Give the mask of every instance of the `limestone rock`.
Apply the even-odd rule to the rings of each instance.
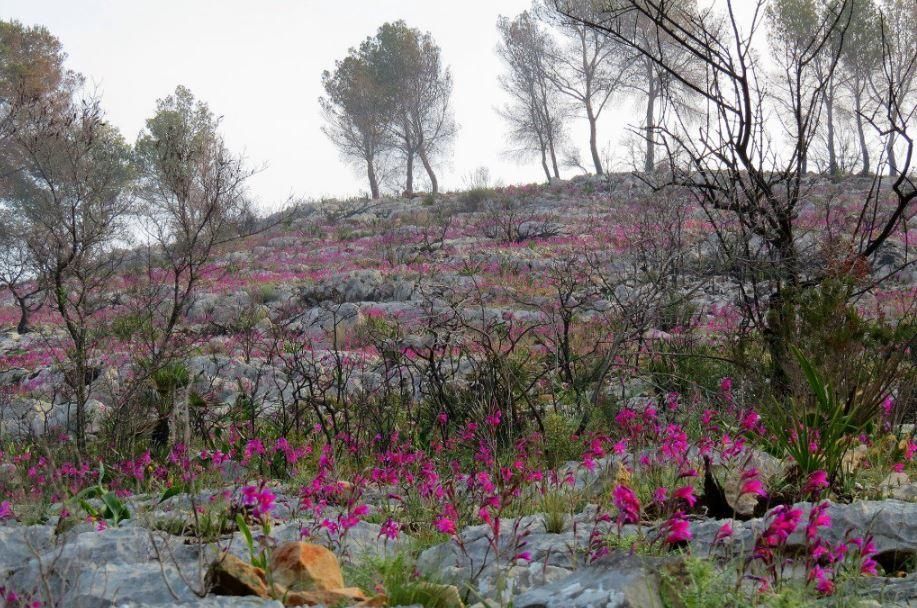
[[[851,473],[858,469],[862,461],[867,457],[868,449],[866,445],[860,445],[848,450],[845,453],[842,459],[842,465],[841,465],[846,473]]]
[[[11,558],[0,574],[0,581],[9,573],[2,584],[25,593],[34,593],[37,600],[49,605],[96,607],[138,604],[157,606],[184,604],[197,601],[203,577],[198,564],[197,549],[186,544],[180,539],[166,535],[154,534],[130,521],[117,528],[112,527],[102,531],[87,530],[82,525],[42,543],[43,531],[51,532],[52,526],[26,528],[34,538],[27,539],[28,548],[18,547],[15,542],[4,545],[12,552],[0,551],[4,558]],[[20,526],[9,526],[14,533]],[[12,562],[18,556],[19,562]]]
[[[596,606],[607,608],[663,608],[660,594],[658,572],[666,560],[659,558],[648,558],[623,554],[615,554],[579,569],[570,575],[553,583],[532,589],[513,599],[513,605],[518,608],[590,608]]]
[[[741,473],[755,468],[758,472],[758,477],[763,483],[766,488],[771,486],[783,475],[784,465],[781,460],[765,452],[753,450],[742,460],[741,466],[730,467],[727,471],[723,485],[726,501],[739,515],[752,515],[760,497],[754,494],[740,494],[742,484]]]
[[[10,526],[0,526],[0,571],[18,567],[33,557],[35,551],[41,552],[48,549],[52,544],[53,527],[45,525],[37,526],[24,526],[12,525]]]
[[[820,536],[832,544],[844,542],[849,532],[868,533],[872,536],[879,554],[913,554],[917,545],[917,503],[894,500],[859,501],[849,504],[829,503],[827,512],[831,520],[831,526],[820,530]],[[725,543],[733,551],[751,551],[756,536],[762,532],[770,520],[768,513],[764,517],[742,522],[732,522],[734,533]],[[709,551],[714,537],[724,521],[706,520],[692,523],[692,548],[696,554],[704,554]],[[805,524],[801,524],[788,540],[789,547],[801,547],[804,543]],[[802,510],[802,523],[807,520],[812,503],[798,503],[793,506]]]
[[[888,495],[897,498],[906,500],[910,490],[911,483],[908,474],[903,473],[891,473],[880,483],[879,488],[883,491],[883,495]]]
[[[911,482],[890,489],[890,496],[895,499],[903,501],[908,501],[910,502],[917,501],[917,483]]]

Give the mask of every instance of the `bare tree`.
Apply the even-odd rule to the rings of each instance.
[[[10,210],[0,209],[0,288],[6,289],[13,297],[20,312],[20,318],[17,325],[17,332],[23,334],[31,331],[29,317],[42,303],[42,296],[45,291],[41,278],[25,237],[25,227]]]
[[[689,138],[681,131],[661,126],[656,131],[672,158],[687,157],[688,165],[669,163],[674,181],[690,188],[711,223],[721,246],[731,248],[742,290],[742,301],[751,322],[761,329],[769,344],[778,390],[785,376],[783,364],[787,359],[791,323],[789,306],[800,291],[815,287],[833,275],[826,266],[803,267],[796,242],[799,205],[805,199],[804,168],[825,86],[804,89],[799,86],[809,63],[842,25],[843,11],[828,17],[819,28],[820,37],[799,54],[800,60],[790,64],[792,80],[797,83],[789,100],[792,117],[784,123],[790,146],[783,152],[766,117],[774,103],[753,49],[763,22],[765,0],[757,0],[750,24],[744,27],[737,18],[732,0],[727,0],[725,15],[710,9],[697,14],[668,10],[672,5],[664,0],[628,0],[590,25],[640,52],[671,77],[706,100],[707,118]],[[896,173],[891,189],[895,201],[888,205],[879,184],[862,200],[860,220],[853,233],[843,267],[849,268],[869,259],[901,224],[917,193],[909,175],[913,146],[908,130],[914,113],[895,110],[880,127],[880,134],[897,137],[907,142],[906,164]],[[698,59],[707,71],[705,81],[701,84],[683,76],[661,44],[645,46],[634,42],[629,30],[622,31],[635,17],[650,21],[660,37]],[[882,108],[901,108],[905,89],[886,71]],[[886,66],[891,62],[886,50]]]
[[[137,332],[141,365],[146,377],[174,358],[176,328],[192,302],[204,266],[211,261],[217,246],[239,235],[240,224],[250,214],[243,185],[252,174],[241,158],[231,153],[218,132],[218,123],[205,103],[196,100],[188,89],[179,86],[172,95],[158,101],[156,114],[148,122],[136,145],[136,155],[140,176],[141,211],[149,241],[145,268],[146,281],[140,283],[137,295],[148,332]],[[178,438],[188,443],[190,428],[184,427],[185,436]]]
[[[456,132],[456,127],[451,110],[452,80],[449,68],[443,67],[439,48],[428,34],[424,34],[421,39],[421,58],[417,81],[411,90],[410,114],[419,156],[430,181],[432,194],[436,195],[439,189],[438,182],[432,163],[434,158],[445,151],[450,146]]]
[[[915,104],[914,91],[917,72],[917,4],[907,0],[880,0],[881,40],[883,50],[882,75],[874,81],[874,93],[877,102],[888,116],[886,118],[893,123],[898,123],[913,113]],[[891,128],[885,140],[885,153],[887,157],[889,175],[893,177],[907,172],[908,168],[900,169],[896,147],[899,135]],[[905,147],[910,150],[910,142],[906,141]]]
[[[563,137],[566,110],[559,102],[556,90],[549,81],[547,61],[554,54],[553,43],[546,31],[540,27],[536,19],[526,10],[511,20],[500,16],[497,27],[501,37],[497,52],[508,68],[507,74],[500,78],[501,87],[512,97],[512,104],[500,110],[501,115],[509,122],[511,139],[520,147],[519,153],[527,155],[533,152],[538,154],[547,180],[560,177],[557,158],[557,148]]]
[[[849,6],[853,14],[843,43],[840,67],[844,74],[842,85],[849,95],[852,103],[852,110],[860,153],[861,165],[860,175],[868,175],[872,168],[869,146],[866,137],[865,121],[864,117],[869,111],[867,106],[870,102],[869,85],[877,74],[882,62],[881,33],[881,25],[878,12],[873,0],[851,0]]]
[[[550,46],[551,54],[546,63],[547,77],[556,89],[580,106],[588,122],[590,135],[589,147],[595,172],[599,176],[604,173],[598,144],[597,123],[612,97],[619,90],[630,74],[628,65],[633,57],[624,47],[611,38],[587,26],[579,19],[572,19],[557,11],[549,0],[541,6],[541,13],[549,20],[556,24],[566,41],[565,47]],[[596,4],[590,0],[578,0],[576,7],[566,6],[588,20],[594,20],[599,11]]]
[[[61,317],[66,338],[65,376],[76,411],[75,432],[78,450],[85,451],[89,388],[95,377],[93,368],[98,340],[106,331],[97,314],[112,305],[110,286],[119,266],[118,246],[125,243],[125,220],[131,209],[131,199],[124,190],[130,178],[129,149],[117,132],[105,123],[103,113],[97,101],[90,99],[75,102],[63,111],[55,104],[42,104],[31,109],[26,128],[18,129],[11,139],[22,167],[5,180],[6,203],[24,224],[29,253],[42,282],[47,286],[55,310]]]
[[[678,112],[682,120],[686,120],[693,110],[691,105],[696,83],[703,80],[698,73],[703,71],[696,57],[657,28],[651,19],[638,12],[621,10],[627,7],[628,1],[610,0],[605,3],[590,3],[583,0],[551,0],[557,11],[568,19],[588,23],[604,22],[610,14],[615,14],[615,28],[620,36],[612,39],[619,45],[615,52],[618,64],[625,70],[621,84],[633,94],[645,100],[644,113],[640,134],[645,146],[643,165],[644,174],[656,171],[656,150],[663,143],[656,140],[658,128],[663,123],[668,112]],[[660,3],[655,10],[666,14],[673,19],[686,20],[697,13],[694,0],[686,0],[678,3],[668,2]],[[650,58],[650,52],[665,56],[673,71],[677,71],[680,77],[675,79],[670,71],[664,69]],[[694,86],[686,86],[690,81]]]
[[[780,81],[784,95],[778,96],[787,111],[784,126],[797,143],[797,150],[800,155],[802,173],[808,172],[809,146],[823,123],[827,130],[828,171],[833,175],[838,171],[835,138],[836,73],[844,37],[851,18],[851,11],[841,11],[839,6],[828,7],[814,0],[775,0],[766,8],[772,51],[781,72]]]

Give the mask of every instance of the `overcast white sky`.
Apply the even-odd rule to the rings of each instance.
[[[513,15],[530,6],[528,0],[165,0],[0,0],[0,18],[45,25],[61,40],[69,58],[69,67],[86,75],[98,87],[110,119],[132,142],[155,107],[155,100],[172,92],[178,83],[187,86],[218,115],[223,115],[223,129],[231,146],[245,153],[253,165],[266,167],[251,180],[251,192],[264,210],[278,207],[289,195],[310,197],[354,195],[366,190],[365,178],[342,162],[335,148],[320,131],[322,120],[317,101],[321,93],[320,74],[384,22],[404,18],[409,25],[432,32],[454,74],[454,113],[460,128],[451,159],[440,171],[445,189],[462,187],[468,174],[481,165],[489,168],[494,181],[525,183],[544,179],[536,160],[523,165],[506,157],[505,126],[494,109],[506,102],[497,82],[502,66],[496,55],[498,14]],[[623,100],[609,108],[599,136],[603,146],[620,144],[624,125],[640,116],[633,102]],[[571,140],[585,148],[587,135],[581,124],[572,129]],[[623,163],[625,151],[617,152]]]

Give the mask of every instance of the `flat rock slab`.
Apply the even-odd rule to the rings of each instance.
[[[513,607],[519,608],[664,608],[659,590],[659,571],[669,560],[621,554],[613,555],[581,568],[564,578],[544,586],[531,589],[513,599]]]

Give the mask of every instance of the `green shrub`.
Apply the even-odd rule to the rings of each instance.
[[[582,453],[582,446],[574,437],[576,429],[575,422],[553,411],[544,417],[544,453],[546,462],[549,467],[554,468],[568,461],[579,459]]]
[[[777,402],[765,411],[764,422],[773,440],[770,446],[778,457],[788,456],[793,459],[796,469],[797,481],[803,481],[816,471],[824,470],[835,484],[842,483],[844,471],[841,465],[845,454],[871,420],[871,416],[856,407],[851,408],[825,380],[809,359],[794,347],[793,351],[811,392],[811,397],[806,399],[792,399],[789,404]]]
[[[279,291],[276,285],[270,284],[265,284],[260,286],[255,298],[259,303],[266,304],[275,302],[279,299],[280,295]]]
[[[368,558],[358,566],[346,568],[347,584],[370,590],[382,587],[390,606],[404,606],[419,605],[425,608],[455,608],[458,595],[454,587],[438,584],[422,578],[416,571],[414,561],[404,553],[399,553],[392,557],[384,558]]]
[[[573,505],[571,498],[566,492],[555,490],[546,493],[542,499],[542,508],[544,513],[544,517],[546,532],[552,534],[558,534],[564,531],[567,516],[572,515]]]
[[[174,395],[176,391],[187,386],[190,380],[190,372],[182,361],[171,361],[154,372],[151,377],[158,393],[164,398],[170,397]]]
[[[110,327],[111,334],[117,339],[125,342],[138,335],[147,336],[153,335],[155,330],[148,316],[140,314],[129,314],[112,319]]]
[[[654,386],[663,393],[673,392],[689,394],[699,391],[708,394],[718,394],[721,381],[724,377],[735,375],[736,367],[728,362],[721,352],[715,346],[704,343],[687,335],[676,335],[671,340],[655,342],[656,353],[647,366]]]
[[[469,212],[475,212],[479,211],[485,202],[494,200],[496,196],[496,192],[493,188],[485,187],[475,187],[461,194],[459,200],[462,204],[464,209]]]
[[[729,580],[722,572],[717,570],[713,562],[694,557],[686,557],[681,563],[662,572],[662,588],[663,602],[667,608],[738,608],[751,605],[736,596],[734,582]]]
[[[869,425],[878,419],[884,399],[910,383],[914,377],[913,362],[908,359],[908,347],[913,347],[917,334],[912,323],[904,322],[892,325],[882,320],[875,321],[863,318],[851,303],[855,288],[850,282],[832,279],[817,287],[787,295],[782,308],[772,314],[790,321],[776,324],[783,333],[779,338],[784,344],[793,345],[803,352],[837,399],[842,400],[845,411],[857,411],[852,421],[858,426]],[[795,357],[789,352],[780,361],[772,362],[775,367],[773,376],[787,386],[777,386],[779,398],[788,394],[798,399],[810,395],[811,384]]]

